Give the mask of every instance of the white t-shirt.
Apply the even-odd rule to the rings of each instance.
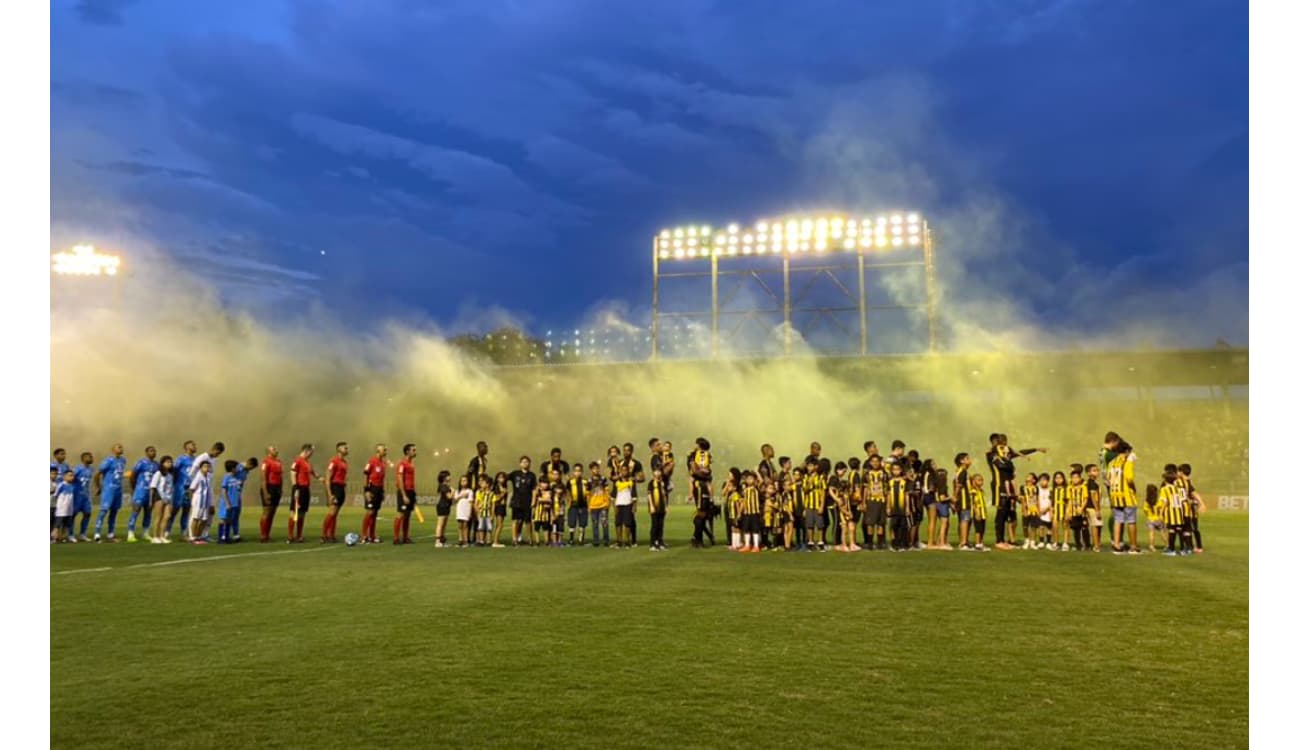
[[[632,504],[633,500],[631,486],[618,489],[615,502],[615,506],[628,506]]]
[[[472,505],[473,493],[468,489],[459,489],[455,496],[457,502],[456,515],[458,521],[469,521],[472,514]]]
[[[1053,505],[1051,488],[1042,488],[1040,487],[1038,491],[1038,506],[1041,520],[1047,522],[1052,520]]]
[[[156,490],[163,501],[171,502],[173,498],[173,493],[174,481],[172,473],[165,473],[159,471],[154,473],[149,486],[149,490]]]

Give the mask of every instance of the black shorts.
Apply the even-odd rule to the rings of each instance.
[[[331,507],[340,508],[346,503],[346,486],[343,484],[330,483],[329,487],[330,503]]]
[[[852,522],[856,524],[860,522],[863,514],[863,511],[856,506],[852,508],[851,514],[851,518]]]
[[[494,504],[493,512],[494,516],[498,518],[504,518],[506,515],[506,506],[504,503]]]
[[[306,513],[310,506],[311,494],[309,486],[294,486],[291,491],[292,505],[299,514]]]
[[[880,501],[868,500],[862,520],[862,523],[867,526],[881,526],[885,525],[885,503]]]
[[[511,517],[512,521],[521,522],[528,522],[532,520],[532,509],[526,506],[515,506],[511,505]]]
[[[449,516],[452,505],[452,503],[448,501],[439,501],[436,506],[436,513],[439,518],[444,518]]]
[[[1006,521],[1013,524],[1017,521],[1017,512],[1014,506],[1009,506],[1004,512]]]
[[[742,514],[740,526],[742,532],[746,533],[755,534],[761,533],[763,529],[761,514]]]
[[[283,489],[283,485],[268,485],[265,489],[265,493],[262,499],[262,507],[269,508],[275,509],[280,505]]]
[[[624,505],[622,506],[616,506],[616,511],[615,520],[616,526],[632,526],[634,519],[633,505]]]
[[[402,490],[397,499],[398,504],[397,508],[400,513],[409,515],[414,509],[416,505],[416,494],[414,490]]]
[[[368,511],[378,511],[381,507],[384,501],[384,489],[381,487],[366,487],[364,508]]]

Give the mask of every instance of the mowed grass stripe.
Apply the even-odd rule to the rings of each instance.
[[[1133,747],[1233,747],[1246,745],[1247,677],[1246,516],[1205,518],[1207,555],[1182,559],[1040,552],[988,553],[735,554],[685,549],[690,515],[676,506],[669,522],[669,553],[581,549],[436,550],[432,544],[348,548],[331,555],[223,555],[221,566],[177,565],[51,577],[53,745],[86,747],[250,745],[262,747],[561,745],[572,747],[773,747],[950,746],[958,743]],[[207,557],[217,550],[177,545],[67,545],[51,550],[52,566],[70,569]],[[168,705],[186,714],[164,719]],[[212,710],[191,711],[195,699]]]

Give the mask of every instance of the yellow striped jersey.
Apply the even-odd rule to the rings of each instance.
[[[1186,519],[1185,509],[1186,507],[1178,493],[1178,488],[1174,485],[1165,484],[1160,488],[1160,504],[1162,508],[1163,521],[1168,525],[1181,525],[1185,523]]]
[[[573,506],[579,508],[587,506],[588,500],[588,485],[586,479],[575,477],[569,479],[567,483],[569,496]]]
[[[886,498],[886,486],[889,478],[887,474],[883,469],[879,470],[870,469],[865,472],[864,487],[866,497],[869,501],[878,502],[885,502]]]
[[[971,509],[971,490],[968,479],[969,475],[967,469],[959,469],[954,479],[952,490],[953,492],[953,499],[956,505],[957,510],[962,511]]]
[[[761,513],[762,507],[758,489],[752,486],[744,488],[742,498],[740,512],[744,515],[756,515]]]
[[[787,496],[793,513],[802,515],[806,507],[806,499],[807,495],[802,482],[796,483],[791,482],[791,488],[787,491]]]
[[[907,480],[905,477],[893,477],[889,479],[888,488],[888,510],[890,514],[904,514],[908,511]]]
[[[1053,518],[1061,522],[1068,517],[1068,486],[1062,485],[1052,485]]]
[[[805,507],[819,513],[825,511],[826,479],[819,474],[815,473],[804,477]]]
[[[496,494],[491,490],[476,490],[474,497],[474,506],[476,514],[481,517],[492,515]]]
[[[1116,508],[1134,507],[1137,503],[1137,498],[1132,453],[1116,455],[1107,466],[1107,474],[1111,507]]]
[[[554,508],[554,500],[550,491],[538,493],[533,505],[533,515],[534,521],[540,521],[545,522],[551,520]]]
[[[727,497],[728,506],[733,523],[738,522],[741,513],[742,499],[741,493],[733,489]]]
[[[1020,498],[1025,511],[1033,514],[1037,514],[1037,495],[1038,493],[1036,484],[1029,484],[1026,480],[1026,484],[1022,486],[1020,493]]]
[[[1084,515],[1087,504],[1088,494],[1086,485],[1081,483],[1076,485],[1072,484],[1067,489],[1067,509],[1069,517],[1080,517]]]
[[[986,509],[986,501],[984,493],[982,489],[971,487],[969,491],[970,493],[972,520],[986,520],[987,516]]]
[[[667,503],[667,491],[666,484],[662,479],[658,480],[651,479],[647,488],[647,494],[649,510],[651,514],[659,513],[666,511]]]

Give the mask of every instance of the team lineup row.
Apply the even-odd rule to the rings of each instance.
[[[1137,509],[1142,505],[1147,519],[1149,551],[1160,533],[1167,555],[1201,552],[1199,518],[1204,505],[1190,480],[1191,466],[1166,465],[1161,486],[1150,485],[1141,504],[1136,491],[1133,448],[1115,433],[1106,434],[1097,464],[1072,464],[1069,469],[1016,480],[1014,460],[1046,449],[1011,449],[1005,434],[993,433],[984,458],[990,473],[987,491],[984,474],[972,472],[973,456],[962,452],[954,458],[954,476],[897,439],[883,456],[871,440],[863,445],[865,456],[832,464],[815,441],[799,465],[764,443],[755,470],[729,469],[715,494],[711,445],[699,437],[685,462],[696,547],[715,544],[715,519],[723,518],[729,548],[742,552],[773,550],[950,549],[950,519],[957,516],[957,549],[983,551],[989,507],[994,507],[995,549],[1017,549],[1016,516],[1024,522],[1021,548],[1100,551],[1104,527],[1110,530],[1112,552],[1138,554]],[[643,493],[651,523],[650,550],[665,550],[664,523],[674,488],[675,457],[670,442],[651,438],[648,474],[630,442],[610,447],[604,460],[570,465],[556,447],[535,474],[528,455],[510,472],[488,472],[488,444],[479,442],[463,476],[442,470],[436,479],[436,545],[447,546],[446,529],[454,512],[459,533],[456,546],[500,546],[508,515],[513,545],[585,546],[590,525],[592,546],[610,546],[610,512],[614,512],[614,547],[637,546],[637,512]],[[195,442],[187,440],[179,457],[158,456],[154,446],[128,471],[121,443],[95,468],[93,454],[83,452],[78,467],[66,465],[66,450],[55,449],[51,466],[51,542],[90,541],[91,497],[100,497],[93,541],[116,542],[116,520],[126,494],[131,498],[127,542],[169,543],[177,520],[186,541],[206,545],[215,519],[218,543],[239,543],[243,487],[251,470],[262,471],[259,541],[268,543],[284,493],[284,468],[276,446],[268,446],[265,459],[224,460],[225,478],[215,483],[216,462],[226,449],[220,441],[200,455]],[[380,543],[376,522],[388,490],[390,469],[396,504],[393,544],[410,544],[410,516],[425,520],[417,504],[415,463],[419,447],[409,442],[395,465],[381,443],[364,466],[363,517],[360,534],[347,534],[349,543]],[[301,543],[314,483],[324,484],[327,499],[320,542],[337,543],[337,516],[347,500],[349,444],[339,442],[322,475],[312,465],[315,447],[305,443],[290,465],[288,543]],[[1111,513],[1110,523],[1103,522],[1103,486]]]

